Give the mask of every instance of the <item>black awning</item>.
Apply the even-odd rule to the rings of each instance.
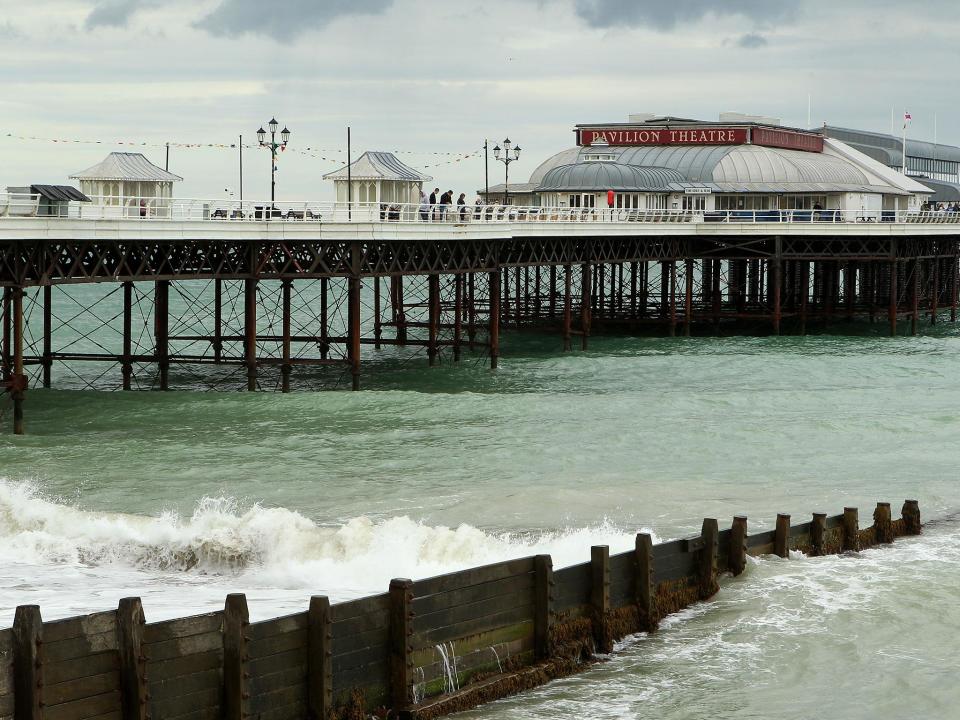
[[[31,194],[39,194],[41,197],[51,201],[61,202],[68,201],[91,202],[90,198],[72,186],[56,185],[31,185]]]

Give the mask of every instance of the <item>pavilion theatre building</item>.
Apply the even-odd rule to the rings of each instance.
[[[777,119],[726,113],[716,122],[631,114],[629,123],[585,124],[575,127],[576,146],[551,156],[534,171],[528,182],[509,186],[511,203],[559,207],[606,207],[611,190],[615,207],[647,210],[726,211],[753,211],[833,209],[879,214],[884,211],[917,209],[933,191],[837,139],[828,138],[821,132],[781,127]],[[490,200],[503,199],[503,185],[490,188]]]

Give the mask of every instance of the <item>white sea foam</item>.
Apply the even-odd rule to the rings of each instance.
[[[62,573],[56,591],[87,597],[91,575],[108,586],[114,582],[128,586],[133,582],[169,585],[179,601],[189,603],[184,586],[220,592],[225,584],[237,589],[255,589],[278,601],[277,611],[285,609],[294,592],[304,602],[308,594],[324,593],[337,600],[385,591],[392,577],[420,578],[477,565],[540,553],[552,553],[556,568],[588,560],[590,544],[608,544],[614,553],[632,548],[635,534],[607,524],[547,533],[491,533],[465,523],[455,527],[429,525],[404,516],[375,521],[366,517],[356,517],[338,526],[325,527],[292,510],[253,505],[244,509],[232,498],[202,498],[189,518],[170,512],[154,517],[91,511],[45,497],[29,484],[0,481],[0,540],[6,549],[0,568],[15,566],[30,575],[57,567],[84,571],[76,577],[77,587],[62,587],[71,573]],[[40,580],[26,583],[32,590],[45,596]],[[11,597],[6,593],[0,596],[0,607]]]

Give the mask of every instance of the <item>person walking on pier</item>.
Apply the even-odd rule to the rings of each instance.
[[[427,221],[429,216],[430,206],[426,195],[421,189],[420,194],[419,214],[422,221]]]
[[[439,188],[435,188],[429,197],[430,213],[431,219],[436,220],[437,218],[437,207]]]
[[[465,222],[467,213],[466,206],[465,193],[461,193],[457,201],[459,218],[461,222]]]
[[[452,205],[452,190],[449,190],[441,195],[440,202],[440,214],[441,220],[446,220],[449,207]]]

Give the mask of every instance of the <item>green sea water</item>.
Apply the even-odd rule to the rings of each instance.
[[[246,591],[256,619],[304,608],[311,593],[339,599],[383,591],[392,576],[420,577],[508,557],[551,551],[556,566],[587,560],[591,543],[626,551],[641,528],[664,540],[698,531],[703,517],[717,517],[723,528],[735,514],[747,514],[753,531],[771,528],[777,512],[791,513],[795,522],[856,505],[868,525],[875,502],[917,498],[928,526],[923,537],[898,541],[895,547],[834,558],[761,559],[740,578],[725,580],[718,596],[669,620],[657,634],[629,639],[613,658],[576,677],[468,713],[483,718],[795,718],[826,713],[845,718],[907,715],[949,719],[960,704],[952,639],[960,629],[957,595],[960,491],[956,440],[960,426],[960,329],[943,323],[916,337],[886,338],[861,325],[837,327],[829,336],[750,338],[593,337],[588,351],[561,354],[558,337],[505,333],[500,370],[491,372],[480,355],[428,369],[425,362],[364,348],[364,392],[268,393],[29,391],[26,436],[0,435],[0,624],[8,625],[16,605],[38,602],[47,618],[111,608],[122,595],[141,594],[149,621],[219,607],[226,591]]]

